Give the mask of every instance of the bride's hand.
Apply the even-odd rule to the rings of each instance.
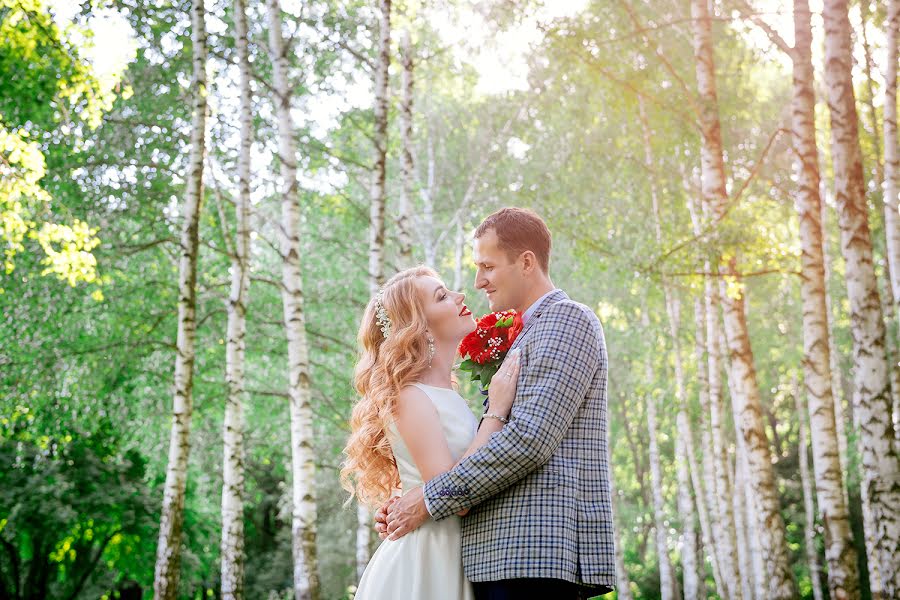
[[[391,497],[376,513],[374,518],[375,522],[375,529],[381,539],[384,540],[387,536],[387,514],[391,506],[400,496],[395,497]]]
[[[489,390],[489,401],[488,412],[506,417],[509,415],[516,393],[521,351],[518,347],[507,355],[498,371],[491,379]]]

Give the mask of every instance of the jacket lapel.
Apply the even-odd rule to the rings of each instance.
[[[523,329],[517,337],[510,348],[510,351],[518,347],[525,336],[538,320],[543,312],[555,303],[569,298],[563,290],[558,289],[543,299],[532,314]]]
[[[532,314],[523,329],[516,338],[510,348],[511,351],[520,345],[529,331],[541,316],[542,312],[557,302],[564,300],[569,298],[563,290],[558,289],[544,298]],[[486,411],[489,403],[489,400],[485,392],[481,392],[486,395],[483,401],[483,406]]]

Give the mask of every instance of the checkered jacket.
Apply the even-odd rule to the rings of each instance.
[[[615,587],[614,541],[607,434],[607,357],[602,326],[590,308],[571,299],[560,289],[543,298],[513,345],[522,349],[517,392],[509,423],[482,447],[451,470],[430,480],[424,487],[427,508],[437,521],[469,507],[472,511],[462,519],[462,551],[465,573],[470,581],[477,582],[517,578],[556,578],[578,583]]]

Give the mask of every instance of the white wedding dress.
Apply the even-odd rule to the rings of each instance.
[[[430,519],[416,530],[394,541],[388,540],[383,541],[370,560],[360,580],[354,600],[474,600],[472,584],[467,580],[463,571],[461,556],[460,516],[452,516],[437,522]],[[437,410],[453,459],[458,460],[469,446],[477,430],[477,420],[463,398],[454,390],[414,382],[429,397]],[[424,484],[421,475],[394,424],[390,426],[388,436],[398,468],[403,493]]]

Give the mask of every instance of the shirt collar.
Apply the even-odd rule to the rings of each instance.
[[[543,300],[548,296],[560,288],[554,288],[543,295],[539,298],[526,309],[522,316],[523,326],[527,323],[533,313]]]

